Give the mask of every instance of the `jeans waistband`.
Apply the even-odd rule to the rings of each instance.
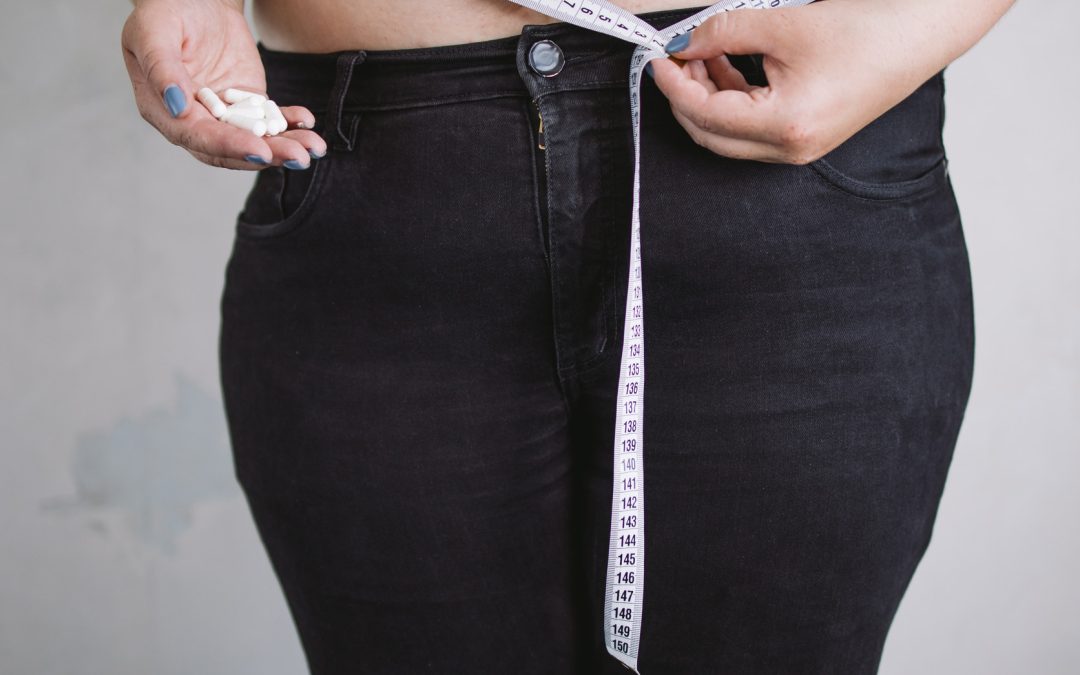
[[[334,117],[345,111],[389,110],[509,96],[532,96],[556,90],[584,89],[607,86],[627,87],[629,63],[635,44],[568,23],[526,25],[519,35],[464,44],[396,50],[360,50],[324,54],[281,52],[258,45],[267,73],[269,95],[281,105],[305,105],[315,112],[332,111]],[[567,66],[556,76],[548,79],[532,72],[527,64],[529,47],[539,40],[552,40],[563,52]],[[670,25],[701,10],[706,6],[643,13],[638,16],[657,28]]]

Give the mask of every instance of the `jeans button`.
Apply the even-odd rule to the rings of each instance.
[[[560,73],[566,63],[562,50],[553,42],[549,40],[542,40],[533,44],[529,52],[528,59],[530,67],[538,74],[545,77],[552,77]]]

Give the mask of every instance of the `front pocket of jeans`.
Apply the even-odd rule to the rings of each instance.
[[[942,138],[944,118],[944,90],[943,73],[939,72],[925,82],[906,98],[854,134],[843,143],[819,159],[806,165],[803,169],[832,187],[856,197],[877,200],[894,200],[912,197],[941,186],[947,175],[948,164]]]
[[[236,234],[240,237],[256,239],[279,237],[296,230],[308,222],[334,164],[333,154],[329,154],[324,158],[312,161],[311,167],[306,170],[290,170],[279,167],[271,167],[260,171],[247,197],[244,208],[237,219]]]

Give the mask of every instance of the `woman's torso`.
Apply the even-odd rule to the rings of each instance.
[[[554,19],[506,0],[306,0],[255,0],[253,10],[259,38],[268,48],[285,51],[322,53],[358,49],[377,50],[418,48],[481,41],[519,34],[523,25],[552,23]],[[702,2],[691,0],[620,0],[615,4],[635,14],[651,11],[702,6]]]

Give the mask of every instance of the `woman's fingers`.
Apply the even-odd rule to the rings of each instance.
[[[774,148],[769,144],[745,139],[728,137],[715,133],[702,130],[694,122],[672,107],[672,114],[697,144],[717,154],[735,159],[754,160],[772,162],[777,162],[781,161]]]
[[[732,65],[726,54],[765,54],[775,58],[794,48],[792,23],[799,15],[788,9],[738,10],[721,13],[707,19],[700,27],[669,42],[668,49],[688,65],[680,70],[672,61],[654,65],[654,75],[658,86],[669,100],[675,117],[697,143],[721,155],[742,159],[755,159],[760,161],[802,163],[810,158],[802,139],[804,126],[790,123],[791,109],[785,114],[776,85],[785,85],[784,78],[770,76],[770,87],[751,86],[739,70]]]
[[[769,87],[755,87],[745,91],[733,89],[710,91],[707,86],[694,77],[694,72],[700,77],[705,66],[699,65],[698,70],[681,68],[670,60],[654,59],[654,81],[669,100],[673,111],[679,112],[683,118],[691,121],[698,130],[719,134],[728,138],[770,143],[776,138],[775,107],[771,102],[772,94]]]
[[[310,167],[313,158],[308,149],[301,143],[294,139],[283,135],[265,139],[274,154],[273,163],[294,170],[302,170]]]
[[[741,91],[749,91],[751,87],[747,82],[743,74],[733,66],[727,56],[723,54],[717,57],[708,58],[703,60],[709,77],[719,89],[735,89]]]
[[[897,16],[888,3],[818,2],[803,6],[763,10],[740,9],[715,15],[691,32],[671,39],[666,49],[691,66],[680,68],[669,60],[657,59],[651,63],[656,83],[668,99],[678,120],[698,142],[720,154],[803,165],[818,160],[906,97],[933,71],[917,50],[908,49],[914,42],[891,28]],[[724,54],[762,54],[767,87],[749,87]],[[704,62],[705,72],[717,91],[704,81],[696,62]],[[934,69],[941,64],[934,57],[928,60]],[[751,154],[757,146],[762,154]]]
[[[269,164],[261,164],[243,160],[213,156],[188,150],[190,154],[200,161],[211,166],[231,169],[252,171],[266,168]]]
[[[311,130],[316,122],[314,116],[305,106],[286,106],[281,109],[289,125],[289,130],[280,135],[293,140],[302,145],[309,157],[317,159],[326,155],[328,150],[327,144],[321,135]]]
[[[185,119],[165,120],[163,133],[171,141],[193,152],[225,159],[244,160],[257,163],[259,159],[266,164],[272,164],[275,158],[273,151],[264,138],[256,136],[247,130],[232,126],[215,118],[205,110],[197,110]]]
[[[294,128],[301,129],[313,129],[315,122],[314,116],[306,107],[300,106],[284,106],[280,108],[282,113],[289,125],[290,129]]]
[[[734,54],[774,53],[778,45],[783,45],[783,29],[791,20],[790,10],[781,8],[765,10],[753,9],[741,9],[722,12],[707,19],[696,29],[682,36],[675,37],[668,45],[669,53],[675,54],[681,59],[689,60],[715,57],[725,53]]]
[[[686,63],[683,69],[691,78],[697,82],[710,94],[721,90],[711,78],[704,62],[700,60],[693,60]]]
[[[280,137],[289,138],[303,146],[306,151],[311,157],[319,158],[327,154],[327,143],[319,134],[309,130],[301,129],[293,129],[280,134]]]

